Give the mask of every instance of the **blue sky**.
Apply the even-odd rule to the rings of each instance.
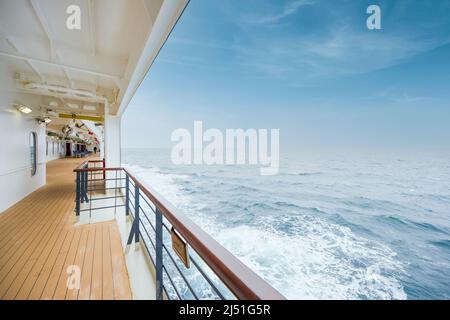
[[[326,1],[314,0],[245,0],[191,0],[186,10],[124,115],[122,122],[122,147],[171,147],[170,133],[177,128],[192,128],[194,120],[203,120],[205,128],[280,128],[281,148],[296,149],[310,147],[378,147],[397,148],[450,147],[450,1],[391,0],[387,1],[341,0]],[[368,30],[366,26],[366,8],[371,4],[379,4],[382,14],[382,30]]]

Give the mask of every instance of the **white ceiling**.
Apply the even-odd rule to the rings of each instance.
[[[19,87],[29,82],[61,86],[66,88],[88,90],[99,97],[107,99],[111,114],[115,114],[121,102],[120,98],[128,87],[131,76],[128,71],[134,68],[152,31],[152,27],[157,19],[163,0],[1,0],[0,5],[0,60],[8,64],[9,68],[14,71]],[[88,104],[97,106],[96,112],[77,111],[78,113],[103,115],[104,109],[102,100],[86,103],[85,99],[75,95],[58,101],[58,109],[75,112],[65,104],[70,101],[77,102],[81,106]],[[67,13],[66,8],[74,4],[81,8],[81,30],[69,30],[66,26]],[[34,93],[46,96],[45,103],[60,96],[56,93],[51,99],[52,93],[39,91]],[[180,0],[165,0],[180,3],[187,2]]]

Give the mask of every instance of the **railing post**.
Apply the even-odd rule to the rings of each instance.
[[[84,203],[85,199],[84,190],[85,185],[84,181],[85,175],[83,171],[81,171],[80,174],[80,195],[81,203]]]
[[[155,238],[156,242],[155,247],[155,253],[156,261],[155,265],[156,277],[156,300],[163,300],[163,222],[162,213],[156,207],[155,216]]]
[[[129,177],[127,173],[126,176],[126,202],[125,204],[126,216],[129,216]]]
[[[84,187],[84,191],[85,201],[88,202],[89,202],[88,195],[88,184],[89,180],[88,179],[88,173],[89,175],[88,171],[85,172],[85,176],[84,183],[85,183]]]
[[[135,242],[139,242],[139,229],[140,221],[139,214],[140,210],[139,197],[140,199],[139,192],[139,188],[136,183],[135,188],[135,218],[134,216],[135,222]]]
[[[134,214],[134,218],[130,232],[127,242],[127,246],[133,242],[133,236],[135,240],[135,242],[139,242],[139,228],[140,222],[139,213],[140,209],[139,204],[139,188],[136,183],[135,188],[135,193],[134,191],[135,200],[134,207],[135,211]]]
[[[80,214],[80,205],[81,191],[80,189],[81,185],[80,176],[80,172],[77,171],[76,174],[76,216],[79,216]]]

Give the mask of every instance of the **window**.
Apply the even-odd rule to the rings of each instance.
[[[30,135],[29,139],[30,149],[31,172],[32,177],[33,176],[36,174],[37,168],[37,136],[35,132],[31,132]]]

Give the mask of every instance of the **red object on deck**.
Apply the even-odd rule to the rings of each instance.
[[[106,171],[103,171],[103,178],[105,181],[106,177]],[[102,161],[103,163],[103,168],[105,168],[105,161],[104,157]]]

